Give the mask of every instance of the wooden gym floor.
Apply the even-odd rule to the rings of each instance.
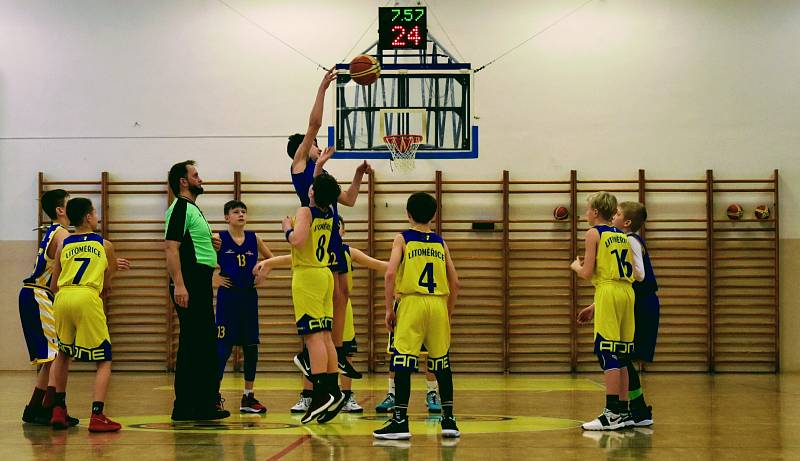
[[[172,376],[164,373],[114,373],[106,413],[124,424],[122,432],[114,434],[91,434],[86,430],[93,374],[76,372],[70,376],[68,402],[71,415],[81,418],[80,426],[62,432],[21,423],[20,417],[34,381],[34,372],[1,372],[0,377],[0,460],[67,460],[102,459],[147,461],[170,460],[314,460],[326,459],[365,460],[564,460],[647,460],[800,459],[800,375],[738,374],[650,374],[643,377],[648,402],[654,405],[655,425],[648,429],[633,429],[610,433],[582,433],[579,422],[597,415],[605,401],[598,373],[585,375],[455,375],[457,416],[463,436],[459,441],[447,441],[438,436],[438,422],[424,411],[424,378],[415,375],[411,405],[413,438],[410,442],[376,443],[370,434],[385,418],[374,414],[374,405],[385,397],[386,375],[371,375],[355,385],[356,397],[366,410],[363,415],[343,414],[328,425],[303,425],[287,411],[297,398],[297,375],[261,373],[256,382],[256,395],[270,410],[266,416],[235,414],[223,422],[172,425],[169,418]],[[241,375],[227,374],[222,390],[230,410],[238,410]]]

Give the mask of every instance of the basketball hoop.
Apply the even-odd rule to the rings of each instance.
[[[415,166],[415,159],[416,153],[423,140],[422,135],[406,134],[399,135],[388,135],[383,138],[391,153],[391,160],[390,167],[393,172],[406,172],[414,170]]]

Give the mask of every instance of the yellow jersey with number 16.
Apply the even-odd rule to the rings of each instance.
[[[333,228],[333,214],[331,209],[325,212],[313,206],[309,207],[312,216],[310,233],[308,238],[304,244],[299,248],[292,246],[291,251],[293,267],[313,267],[328,268],[330,255],[328,250]]]
[[[66,287],[90,287],[100,292],[103,288],[105,272],[108,264],[102,236],[94,233],[71,235],[64,240],[60,258],[61,272],[58,281],[59,289]]]
[[[633,273],[632,255],[629,243],[626,235],[615,227],[600,225],[602,226],[594,226],[600,236],[597,250],[595,271],[592,280],[592,284],[596,286],[603,283],[613,281],[621,281],[630,283],[634,280]]]
[[[412,229],[401,232],[405,242],[405,250],[396,277],[396,292],[401,295],[416,294],[443,296],[449,295],[450,291],[447,276],[446,260],[444,242],[441,236],[432,232],[423,232]]]

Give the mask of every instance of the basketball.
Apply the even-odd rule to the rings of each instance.
[[[729,219],[733,220],[737,220],[743,217],[743,209],[741,205],[737,204],[731,204],[727,209],[727,215]]]
[[[761,220],[766,220],[770,218],[770,210],[768,206],[764,205],[760,205],[755,208],[754,213],[756,219]]]
[[[380,77],[380,65],[374,57],[369,55],[359,55],[350,62],[349,70],[351,78],[357,83],[361,85],[369,85],[375,82]]]
[[[567,208],[563,206],[559,206],[555,208],[554,207],[553,214],[554,218],[558,221],[568,220],[569,216],[569,212]]]

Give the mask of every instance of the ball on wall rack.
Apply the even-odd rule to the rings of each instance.
[[[568,219],[569,217],[569,209],[564,206],[559,206],[553,209],[553,215],[556,221],[563,221]]]
[[[738,220],[742,218],[743,214],[743,209],[741,205],[735,203],[728,206],[727,211],[727,217],[732,220]]]
[[[760,205],[755,208],[754,213],[755,218],[759,220],[766,220],[770,218],[770,209],[768,206],[764,205]]]

